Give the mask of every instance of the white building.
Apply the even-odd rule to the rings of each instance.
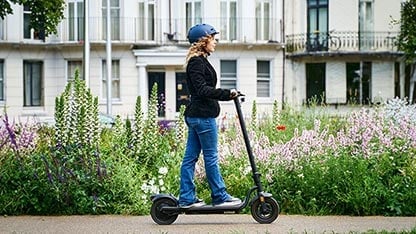
[[[133,114],[136,97],[142,96],[142,106],[146,109],[149,92],[154,82],[158,83],[160,99],[163,104],[160,112],[161,118],[174,119],[181,104],[187,101],[185,76],[183,65],[189,44],[186,38],[188,28],[194,24],[204,22],[212,25],[220,31],[218,49],[208,58],[216,69],[219,79],[219,86],[225,88],[236,88],[245,93],[247,102],[256,101],[259,112],[270,111],[273,101],[288,102],[294,105],[301,104],[316,95],[325,94],[325,102],[342,104],[358,96],[364,104],[368,100],[374,101],[378,94],[382,99],[405,96],[405,69],[392,42],[398,31],[398,25],[390,25],[390,17],[400,19],[400,0],[193,0],[111,0],[112,99],[111,114],[125,116]],[[62,92],[68,80],[72,78],[76,68],[82,69],[84,50],[84,0],[67,0],[64,19],[59,25],[57,34],[42,39],[42,33],[28,27],[28,17],[30,9],[13,4],[14,13],[0,21],[0,105],[6,107],[8,115],[19,118],[32,116],[53,117],[55,97]],[[90,47],[87,84],[100,99],[100,109],[105,114],[107,105],[106,84],[106,0],[89,0],[88,22]],[[223,113],[234,113],[233,102],[222,102]],[[357,72],[362,75],[357,87]],[[247,112],[252,105],[244,105]],[[327,33],[331,35],[333,40],[328,40]]]
[[[400,0],[294,0],[286,1],[285,12],[286,53],[288,58],[286,69],[287,82],[286,93],[289,103],[307,103],[312,100],[323,101],[328,104],[369,104],[396,97],[408,97],[409,75],[401,59],[402,54],[397,51],[394,41],[399,32],[399,25],[392,23],[393,19],[400,20]]]

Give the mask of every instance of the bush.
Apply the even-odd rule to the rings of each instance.
[[[5,114],[1,116],[0,137],[0,214],[130,214],[139,215],[148,214],[151,203],[149,197],[155,193],[170,193],[178,196],[180,166],[186,137],[182,106],[180,117],[172,128],[157,123],[157,95],[154,86],[150,100],[149,112],[146,117],[141,110],[140,97],[137,98],[134,119],[123,119],[118,115],[112,128],[98,126],[97,102],[77,77],[73,86],[69,86],[56,102],[56,125],[52,127],[12,123]],[[265,190],[272,193],[280,204],[282,213],[320,215],[377,215],[416,216],[416,117],[415,107],[396,98],[379,107],[370,109],[365,108],[345,116],[333,116],[320,109],[310,108],[306,111],[297,111],[287,106],[281,111],[275,102],[272,116],[260,117],[254,102],[251,117],[247,118],[250,141]],[[224,179],[231,194],[243,198],[253,185],[251,171],[238,119],[234,115],[219,117],[220,133],[219,139],[220,165]],[[202,160],[199,160],[196,172],[197,195],[210,202],[210,191],[205,179]]]

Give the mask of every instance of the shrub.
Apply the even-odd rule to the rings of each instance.
[[[104,128],[98,125],[98,101],[77,77],[56,100],[56,124],[52,127],[14,123],[8,119],[7,114],[1,115],[0,139],[0,213],[8,214],[148,214],[151,203],[149,197],[154,193],[164,193],[179,194],[180,165],[184,151],[186,133],[183,115],[185,107],[181,107],[180,116],[173,126],[166,127],[157,120],[157,89],[153,87],[147,115],[141,110],[141,98],[137,97],[134,118],[130,120],[117,115],[113,128]],[[416,215],[416,142],[415,107],[401,100],[394,99],[383,105],[372,108],[364,108],[344,116],[334,116],[326,112],[324,107],[313,107],[303,110],[295,110],[286,105],[281,111],[275,101],[272,116],[260,116],[254,102],[249,122],[249,138],[265,190],[272,193],[280,204],[283,213],[321,215]],[[243,198],[253,185],[251,171],[240,127],[235,114],[218,118],[220,130],[219,139],[220,167],[229,192],[234,195]],[[205,179],[202,160],[197,163],[196,180],[199,196],[209,203],[211,194]]]

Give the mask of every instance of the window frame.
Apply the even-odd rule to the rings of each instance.
[[[139,13],[137,25],[138,29],[137,31],[138,33],[138,37],[136,37],[140,40],[146,40],[151,41],[155,40],[156,35],[156,31],[155,18],[156,20],[155,2],[150,0],[139,0],[138,3],[138,11]]]
[[[3,59],[0,59],[0,101],[5,101],[5,72],[4,70],[5,66],[4,65],[5,63]]]
[[[220,3],[220,29],[221,33],[219,35],[221,40],[226,40],[230,41],[237,40],[238,38],[238,19],[237,21],[238,13],[238,1],[236,0],[221,0]]]
[[[79,73],[79,78],[80,80],[84,80],[83,73],[83,65],[82,60],[67,60],[67,82],[73,81],[75,78],[75,71],[78,67]]]
[[[110,9],[111,30],[110,28],[111,34],[111,40],[113,41],[117,41],[121,39],[121,7],[120,0],[114,0],[110,1]],[[107,24],[107,5],[106,7],[107,2],[106,0],[102,0],[102,15],[101,13],[102,19],[102,35],[103,35],[102,39],[105,40],[107,39],[107,28],[106,30]],[[111,4],[113,3],[116,2],[116,6],[112,5]]]
[[[44,65],[43,61],[35,60],[24,60],[23,63],[23,106],[27,107],[42,106],[44,105],[44,89],[43,85],[44,85],[43,77],[44,69]],[[39,90],[35,90],[34,84],[35,85],[33,80],[34,76],[33,70],[35,65],[39,65],[39,73],[41,74],[38,74],[39,80],[37,84],[39,86]],[[35,103],[33,96],[34,91],[38,94],[39,98],[39,103]],[[31,85],[28,89],[27,84]],[[28,73],[29,73],[30,77],[27,77]],[[28,72],[27,69],[31,69]],[[29,94],[27,93],[30,90]],[[29,98],[28,95],[30,96]]]
[[[256,63],[256,72],[257,70],[256,78],[257,76],[256,83],[256,96],[260,98],[270,98],[271,96],[271,71],[271,61],[269,60],[257,60]],[[267,88],[268,88],[266,96],[260,95],[259,89],[260,87],[259,83],[267,83]],[[259,72],[259,63],[267,63],[268,67],[268,73],[264,73],[264,74]]]
[[[308,50],[327,50],[328,48],[327,42],[329,22],[329,0],[307,0],[307,34]],[[315,16],[312,23],[313,12],[316,11]],[[321,16],[321,12],[326,15]],[[322,24],[321,20],[324,20],[323,24]],[[316,26],[313,28],[311,27]]]
[[[121,89],[120,68],[120,60],[118,59],[112,59],[111,76],[112,85],[111,88],[111,92],[112,96],[111,97],[113,101],[120,101],[121,99]],[[102,67],[101,86],[102,84],[101,94],[103,100],[107,100],[107,83],[106,85],[107,79],[106,75],[107,77],[106,65],[107,67],[106,59],[102,59]],[[119,66],[117,67],[119,68],[115,69],[115,65]],[[114,92],[117,92],[116,95],[114,95]]]
[[[67,21],[68,27],[68,40],[71,41],[80,41],[85,39],[84,34],[84,0],[69,0],[68,5],[68,23]],[[73,15],[71,15],[71,9],[73,9]]]
[[[257,0],[256,3],[256,39],[259,40],[270,40],[272,39],[271,35],[272,29],[272,1],[268,0]]]
[[[372,0],[359,0],[359,49],[362,50],[367,50],[371,49],[374,45],[374,1]]]
[[[5,19],[1,19],[0,17],[0,41],[3,40],[5,40]]]
[[[237,89],[237,83],[238,85],[237,78],[238,67],[237,64],[237,60],[229,59],[221,59],[220,62],[220,87],[226,89]],[[233,62],[235,67],[234,67],[235,72],[234,72],[227,73],[223,71],[225,70],[223,66],[223,65],[227,65],[224,63],[230,63]]]
[[[23,25],[23,39],[26,40],[44,40],[45,38],[44,31],[42,30],[34,29],[30,27],[30,20],[32,11],[31,10],[27,5],[23,5],[23,21],[22,19]]]
[[[200,0],[186,0],[185,3],[185,13],[186,17],[185,28],[188,29],[194,25],[200,23],[202,23],[202,1]]]

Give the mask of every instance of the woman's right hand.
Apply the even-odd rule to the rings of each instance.
[[[230,98],[232,99],[236,97],[237,97],[239,92],[235,89],[231,89],[230,92]]]

